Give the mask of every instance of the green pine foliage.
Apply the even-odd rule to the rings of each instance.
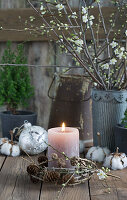
[[[127,129],[127,109],[126,109],[124,114],[124,118],[122,120],[122,122],[121,122],[125,129],[126,127]]]
[[[0,105],[5,105],[7,106],[7,110],[11,111],[14,115],[16,112],[16,108],[17,110],[19,106],[26,106],[28,105],[28,101],[33,95],[33,91],[34,93],[33,87],[31,86],[29,73],[28,71],[28,67],[24,66],[0,66]],[[9,64],[27,64],[27,60],[25,56],[24,55],[24,48],[22,44],[20,44],[18,45],[16,50],[14,51],[12,51],[11,46],[11,41],[7,42],[7,45],[1,60],[1,63],[4,64],[8,63]]]

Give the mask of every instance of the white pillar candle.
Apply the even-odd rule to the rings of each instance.
[[[65,159],[65,158],[62,154],[60,154],[64,152],[68,157],[72,157],[74,156],[78,157],[79,155],[79,132],[77,128],[67,127],[64,128],[64,129],[61,127],[55,127],[57,128],[52,128],[48,130],[48,143],[52,146],[51,148],[49,145],[48,150],[48,159],[51,160],[52,158],[52,153],[54,153],[58,154],[59,157]],[[51,161],[53,162],[49,162],[48,166],[51,167],[58,167],[57,162],[55,161]],[[67,168],[72,167],[70,163],[70,161],[66,161],[66,166]],[[53,146],[56,150],[57,149],[60,153],[57,152],[52,148]]]

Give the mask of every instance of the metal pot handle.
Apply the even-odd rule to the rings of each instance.
[[[52,96],[50,95],[50,92],[53,85],[53,84],[57,76],[58,77],[58,75],[56,74],[53,76],[53,79],[52,79],[50,86],[49,86],[48,93],[47,93],[49,98],[52,99],[53,101],[55,101],[55,97]],[[86,101],[89,101],[91,99],[92,95],[90,94],[90,96],[87,99],[82,99],[82,100],[80,100],[80,102],[86,102]],[[77,102],[77,101],[74,101],[74,100],[72,102]],[[68,101],[71,102],[71,100]],[[60,100],[61,101],[61,100]],[[66,101],[67,101],[67,100]],[[79,102],[79,101],[78,102]]]
[[[50,85],[48,91],[48,96],[50,99],[55,100],[55,97],[53,97],[50,95],[50,91],[52,87],[56,77],[56,75],[54,75]]]

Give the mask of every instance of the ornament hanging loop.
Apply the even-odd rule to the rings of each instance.
[[[15,137],[17,140],[24,128],[30,128],[31,127],[31,123],[30,123],[26,120],[25,120],[23,125],[22,125],[19,127],[15,127],[13,130],[13,134],[17,131],[16,135],[15,136]]]
[[[119,148],[118,146],[116,149],[116,154],[118,154]]]

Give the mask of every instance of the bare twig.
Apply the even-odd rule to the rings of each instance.
[[[68,184],[69,182],[75,174],[75,172],[74,172],[67,181],[66,183],[62,184],[62,189],[61,189],[57,198],[58,199],[59,199],[63,191]]]

